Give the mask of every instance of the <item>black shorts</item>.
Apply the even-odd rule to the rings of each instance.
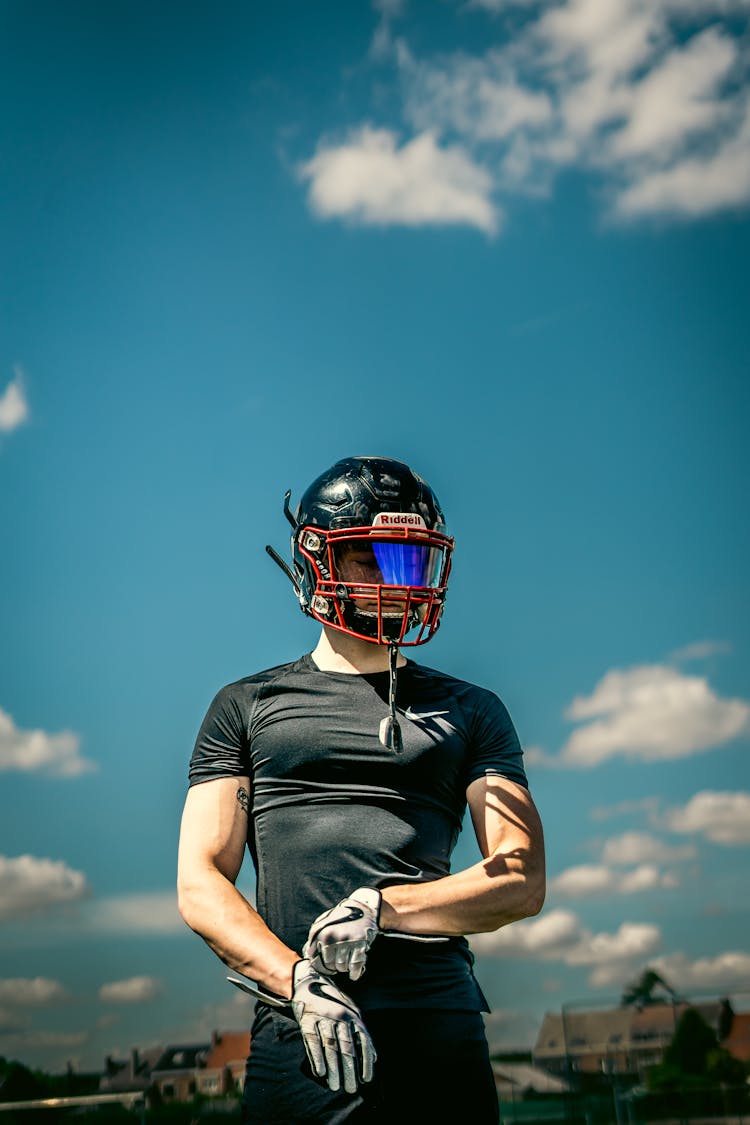
[[[249,1125],[301,1125],[308,1122],[323,1125],[382,1123],[389,1125],[411,1125],[422,1120],[434,1125],[464,1123],[472,1125],[497,1125],[499,1120],[498,1098],[491,1067],[483,1021],[480,1013],[437,1009],[394,1009],[369,1011],[363,1015],[378,1054],[373,1082],[362,1085],[355,1095],[330,1091],[325,1081],[313,1076],[295,1020],[263,1007],[255,1021],[243,1097],[242,1121]]]

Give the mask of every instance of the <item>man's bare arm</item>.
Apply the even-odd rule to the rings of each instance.
[[[467,791],[468,806],[483,859],[465,870],[436,880],[412,885],[396,885],[382,888],[380,923],[382,929],[417,934],[460,935],[492,931],[521,918],[537,914],[543,905],[545,893],[545,857],[542,825],[531,796],[523,786],[497,776],[487,776],[474,781]]]
[[[300,957],[276,937],[235,886],[245,853],[249,807],[250,779],[239,777],[210,780],[189,789],[182,817],[178,855],[178,900],[181,916],[188,926],[201,936],[224,963],[279,995],[290,997],[292,992],[292,969]]]

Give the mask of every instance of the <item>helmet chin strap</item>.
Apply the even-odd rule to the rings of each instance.
[[[396,642],[389,642],[389,702],[390,714],[381,721],[379,732],[379,740],[386,748],[396,753],[401,753],[403,746],[401,731],[396,712],[397,664],[399,650]]]
[[[265,549],[268,555],[272,558],[291,581],[296,595],[300,597],[300,589],[299,582],[288,565],[275,550],[272,546],[266,545]]]

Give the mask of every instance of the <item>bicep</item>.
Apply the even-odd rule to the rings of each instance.
[[[250,786],[249,777],[217,778],[192,786],[188,791],[181,822],[178,858],[178,879],[188,878],[207,868],[214,868],[232,882],[236,880],[242,865],[247,840]]]
[[[535,867],[544,863],[544,844],[541,820],[530,794],[524,786],[497,775],[487,775],[474,780],[467,789],[467,801],[479,848],[485,858],[500,853],[507,857],[516,856],[525,863],[533,863]]]

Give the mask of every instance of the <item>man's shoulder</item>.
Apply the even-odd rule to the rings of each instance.
[[[266,685],[282,679],[304,667],[304,657],[294,660],[275,665],[258,671],[225,684],[219,691],[216,696],[225,698],[240,697],[255,693],[258,689]]]
[[[496,694],[489,689],[469,680],[443,670],[411,661],[410,665],[413,676],[418,679],[429,680],[442,685],[446,688],[458,692],[472,694]]]
[[[424,691],[431,695],[439,694],[444,698],[450,698],[467,715],[492,717],[505,721],[510,718],[504,701],[497,690],[460,676],[421,664],[412,663],[412,673],[414,677],[414,683],[424,685]]]

